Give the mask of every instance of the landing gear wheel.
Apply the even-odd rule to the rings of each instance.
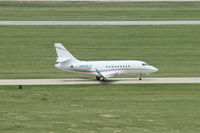
[[[139,74],[139,80],[142,80],[142,74]]]
[[[100,77],[98,76],[95,77],[97,78],[95,79],[100,80]]]
[[[103,77],[102,81],[105,82],[108,80],[104,78]]]

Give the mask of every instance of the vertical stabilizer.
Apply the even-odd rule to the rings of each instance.
[[[80,61],[78,60],[68,51],[67,50],[61,43],[54,43],[55,49],[56,49],[57,57],[57,62],[63,62],[67,61],[72,62],[76,62]]]

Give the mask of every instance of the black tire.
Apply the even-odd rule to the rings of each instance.
[[[98,76],[95,77],[97,78],[95,79],[100,80],[100,77]]]
[[[108,80],[104,78],[103,77],[102,81],[105,82]]]
[[[139,80],[142,80],[142,74],[139,75]]]

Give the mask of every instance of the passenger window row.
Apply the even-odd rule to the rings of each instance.
[[[112,66],[114,65],[110,66],[111,65],[105,67],[108,68],[130,68],[130,65],[118,65]]]

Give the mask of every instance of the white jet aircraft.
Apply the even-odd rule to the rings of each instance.
[[[142,80],[142,75],[152,73],[158,71],[158,69],[154,67],[147,64],[146,62],[134,60],[112,61],[80,61],[77,59],[68,51],[66,49],[61,43],[55,43],[55,48],[58,56],[56,62],[58,62],[59,63],[55,65],[55,67],[62,70],[67,71],[82,73],[88,74],[95,75],[97,80],[100,80],[105,81],[110,77],[118,75],[127,74],[138,74],[139,76],[139,80]]]

